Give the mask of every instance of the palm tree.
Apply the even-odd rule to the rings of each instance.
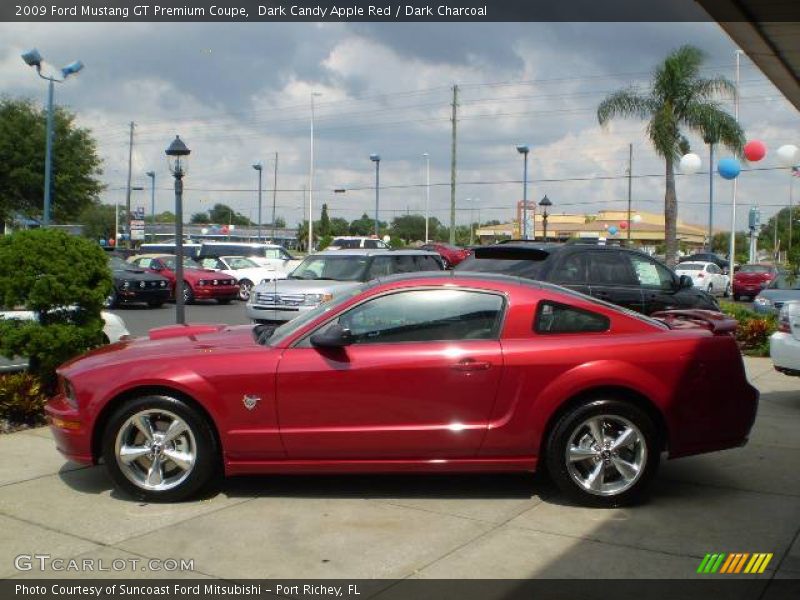
[[[723,77],[705,79],[698,75],[705,56],[701,50],[693,46],[685,45],[674,51],[656,69],[652,78],[651,88],[646,95],[641,95],[634,87],[612,93],[598,106],[597,115],[600,125],[606,125],[613,117],[634,117],[649,121],[647,131],[656,152],[664,158],[666,167],[665,224],[666,260],[670,266],[674,265],[677,252],[677,202],[674,174],[674,162],[689,150],[689,143],[680,128],[685,127],[716,144],[723,144],[739,155],[745,139],[742,129],[733,117],[719,107],[717,99],[735,94],[735,86]]]

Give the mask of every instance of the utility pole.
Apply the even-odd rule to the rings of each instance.
[[[275,232],[276,210],[277,179],[278,169],[278,153],[276,150],[275,154],[274,165],[274,175],[273,196],[272,219],[272,241],[274,244],[275,238]]]
[[[426,161],[426,190],[425,213],[425,243],[427,244],[429,241],[430,198],[430,157],[428,152],[422,154]]]
[[[451,195],[450,218],[450,232],[449,241],[451,245],[455,245],[456,213],[456,169],[457,159],[456,155],[457,141],[457,118],[458,96],[458,85],[453,85],[452,118],[451,117],[452,129],[451,162]]]
[[[736,215],[737,179],[733,179],[731,222],[730,242],[729,251],[729,270],[731,274],[734,272],[735,252]],[[734,97],[734,105],[735,119],[738,124],[739,118],[739,100],[740,72],[740,59],[742,51],[738,49],[735,51],[736,63]],[[714,168],[710,164],[710,168]]]
[[[631,215],[632,193],[632,142],[629,145],[629,154],[628,177],[628,187],[627,210],[627,238],[628,244],[630,247],[631,237]]]
[[[130,123],[129,142],[129,149],[128,166],[126,192],[126,214],[125,216],[126,230],[128,234],[128,238],[126,246],[129,249],[133,247],[131,236],[131,190],[132,168],[132,160],[133,140],[135,124],[132,120]]]
[[[714,165],[714,140],[712,139],[709,143],[709,212],[708,235],[708,252],[713,252],[713,201]],[[732,265],[729,260],[729,268],[732,274]]]

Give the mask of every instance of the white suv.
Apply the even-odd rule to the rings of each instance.
[[[374,237],[352,236],[341,236],[333,239],[331,243],[325,250],[359,249],[389,249],[389,246],[382,240]]]

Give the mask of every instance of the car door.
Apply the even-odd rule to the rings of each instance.
[[[578,252],[564,253],[549,272],[547,277],[548,281],[552,282],[585,294],[590,294],[589,281],[589,258],[587,252]]]
[[[590,294],[595,297],[642,313],[644,309],[642,290],[629,261],[623,252],[616,250],[591,250],[586,253],[588,260],[588,277]]]
[[[442,459],[476,455],[484,436],[502,372],[503,361],[499,338],[505,306],[504,296],[495,293],[453,289],[414,289],[389,293],[367,300],[321,326],[317,332],[337,324],[351,331],[353,344],[337,349],[312,347],[309,336],[284,351],[278,367],[277,396],[281,435],[289,459],[383,459],[387,458]]]
[[[630,252],[627,256],[632,265],[638,281],[642,288],[644,303],[644,312],[649,315],[656,311],[685,308],[687,303],[681,296],[681,289],[674,273],[665,266],[646,256]]]

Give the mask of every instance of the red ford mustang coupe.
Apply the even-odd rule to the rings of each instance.
[[[94,464],[102,458],[115,483],[134,496],[152,501],[184,499],[217,479],[217,474],[368,472],[497,472],[547,470],[563,491],[577,501],[596,506],[615,506],[634,502],[654,476],[662,453],[677,457],[744,445],[756,414],[758,392],[748,383],[729,319],[704,311],[666,312],[657,320],[555,286],[505,276],[457,272],[406,275],[367,283],[279,327],[204,325],[176,326],[152,330],[148,338],[122,342],[98,349],[59,368],[60,390],[47,407],[58,448],[70,459]]]

